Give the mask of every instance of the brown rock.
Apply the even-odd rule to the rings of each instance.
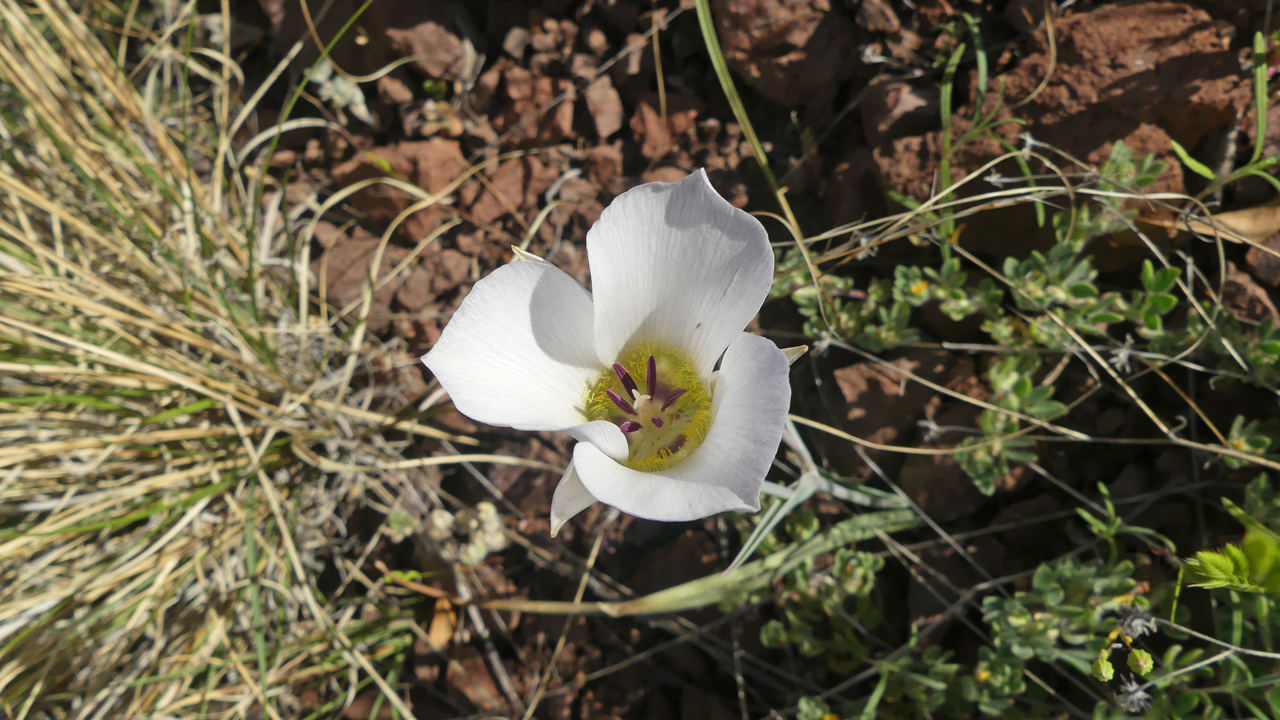
[[[592,27],[587,31],[586,38],[586,45],[591,52],[597,56],[603,55],[609,49],[609,42],[606,34],[598,28]]]
[[[426,264],[428,274],[432,277],[430,288],[431,292],[438,295],[453,289],[468,279],[472,264],[472,258],[456,250],[447,249],[430,257]]]
[[[861,105],[864,130],[870,145],[874,146],[903,137],[921,134],[937,126],[941,89],[935,86],[918,88],[904,82],[876,83],[869,87]]]
[[[855,17],[857,24],[870,31],[882,33],[897,33],[901,28],[901,24],[890,3],[885,0],[860,0]]]
[[[528,29],[520,26],[515,26],[509,30],[503,42],[503,49],[515,59],[518,61],[522,59],[531,39]]]
[[[991,391],[989,387],[982,379],[971,356],[962,355],[955,363],[943,384],[949,389],[975,399],[985,401],[990,397]]]
[[[674,183],[688,176],[689,172],[678,167],[664,166],[647,171],[642,174],[642,179],[644,183],[653,182],[657,182]]]
[[[418,312],[429,306],[434,296],[432,289],[433,278],[427,268],[421,265],[416,265],[409,271],[395,294],[395,299],[407,312]]]
[[[297,152],[292,150],[278,150],[271,156],[270,167],[273,169],[279,170],[291,167],[296,163],[299,158]]]
[[[472,213],[475,224],[487,225],[509,212],[519,209],[523,202],[526,174],[526,168],[522,158],[512,158],[502,162],[480,197],[472,207]]]
[[[440,80],[451,81],[462,79],[472,71],[477,58],[471,39],[478,36],[470,27],[467,11],[461,4],[438,2],[401,2],[397,7],[403,7],[402,12],[394,16],[393,25],[385,30],[385,34],[391,48],[399,57],[414,57],[413,65],[429,76]]]
[[[311,269],[317,283],[324,287],[327,302],[334,307],[341,308],[362,298],[369,280],[369,267],[381,241],[375,238],[361,239],[342,236],[318,258],[312,261]],[[374,333],[385,329],[389,321],[390,304],[403,279],[402,275],[387,283],[375,292],[369,315],[368,329]],[[408,255],[408,249],[388,244],[383,251],[375,280],[385,277],[402,260]],[[358,317],[358,308],[348,316],[351,320]]]
[[[621,177],[623,169],[623,155],[620,140],[608,145],[598,145],[587,150],[584,167],[587,178],[598,186],[616,194],[618,191],[614,190],[614,180]]]
[[[496,63],[478,77],[471,94],[471,104],[478,110],[482,110],[487,106],[503,79],[503,74],[508,62],[505,58],[500,58]]]
[[[557,197],[568,203],[575,204],[595,200],[599,192],[599,188],[588,180],[578,177],[567,179],[561,186]]]
[[[334,64],[353,75],[370,74],[401,56],[418,56],[413,64],[430,76],[449,81],[456,80],[471,71],[467,66],[476,60],[476,51],[468,46],[479,41],[464,4],[455,0],[434,0],[430,2],[415,2],[408,0],[392,0],[370,4],[360,16],[356,26],[341,36],[328,54]],[[304,0],[321,42],[329,43],[362,5],[361,0],[335,0],[325,15],[317,20],[320,9],[327,3],[323,0]],[[297,40],[312,35],[299,0],[285,0],[283,14],[275,44],[276,51],[282,54],[288,51]],[[300,67],[309,67],[318,56],[317,44],[309,39],[295,62]]]
[[[284,0],[260,0],[259,4],[264,15],[265,14],[272,29],[278,31],[283,21],[285,13],[285,4]]]
[[[885,367],[869,361],[834,370],[835,388],[825,383],[822,390],[827,394],[827,404],[844,417],[839,417],[839,426],[849,433],[876,443],[889,445],[906,444],[915,434],[915,423],[924,417],[927,401],[936,394],[928,388],[910,379],[903,371],[933,382],[939,382],[952,363],[951,355],[944,351],[908,350]],[[859,468],[859,475],[864,477],[870,472],[849,448],[836,446],[830,451],[834,458],[840,458],[839,465]],[[890,474],[896,473],[903,456],[867,450],[868,456]]]
[[[551,144],[573,137],[573,119],[576,97],[576,87],[571,79],[537,76],[522,67],[508,66],[503,72],[505,91],[509,101],[492,120],[493,130],[505,137],[507,146],[520,146],[530,144]]]
[[[806,115],[821,116],[830,109],[833,88],[849,77],[855,65],[855,36],[857,28],[827,0],[712,0],[712,10],[727,61],[731,68],[766,97],[788,108],[806,108]]]
[[[1254,276],[1274,287],[1280,286],[1280,232],[1267,238],[1259,243],[1260,247],[1251,247],[1246,255],[1245,261]]]
[[[999,577],[1004,564],[1005,548],[999,541],[990,536],[985,536],[959,543],[965,551],[967,558],[949,544],[936,545],[921,551],[918,555],[932,571],[922,569],[918,575],[913,574],[908,591],[908,605],[911,619],[928,618],[944,611],[956,597],[955,589],[965,590],[990,577]]]
[[[328,221],[320,220],[316,225],[313,232],[313,238],[323,247],[328,248],[338,240],[346,236],[340,231],[339,227]]]
[[[641,97],[630,122],[634,137],[641,146],[640,151],[644,157],[654,160],[660,159],[672,151],[677,144],[696,141],[697,117],[705,111],[705,103],[696,97],[671,93],[667,97],[667,114],[665,124],[659,111],[660,101],[656,94],[649,93]]]
[[[376,84],[379,97],[386,104],[393,105],[411,102],[414,98],[414,94],[408,83],[406,75],[399,68],[378,79]]]
[[[481,711],[489,713],[496,712],[506,707],[506,703],[496,685],[480,651],[469,646],[461,645],[450,648],[451,661],[446,676],[447,683],[452,694],[460,695]]]
[[[970,514],[987,501],[968,476],[960,467],[952,454],[910,455],[904,462],[898,478],[901,488],[925,513],[938,522],[949,522]],[[949,408],[938,413],[935,419],[937,425],[951,427],[975,427],[978,413],[978,408],[969,405]],[[947,430],[936,441],[923,444],[924,448],[951,450],[967,435]]]
[[[991,527],[1027,523],[1021,526],[1002,531],[999,536],[1005,546],[1011,550],[1037,545],[1037,541],[1047,532],[1054,532],[1054,521],[1035,523],[1034,521],[1062,510],[1061,504],[1055,497],[1046,494],[1027,500],[1016,502],[1001,510],[990,522]]]
[[[508,66],[503,73],[503,78],[506,93],[509,99],[516,101],[532,98],[533,88],[533,75],[527,70],[518,66]]]
[[[480,230],[473,233],[460,233],[454,237],[454,243],[458,250],[467,255],[474,256],[480,254],[484,247],[486,237],[484,231]]]
[[[621,99],[618,92],[613,86],[611,79],[608,75],[601,75],[589,84],[584,93],[585,99],[595,125],[598,137],[603,141],[621,129],[623,122],[623,108]]]
[[[1225,279],[1221,291],[1223,303],[1233,315],[1240,319],[1256,322],[1270,319],[1274,325],[1280,320],[1276,308],[1265,289],[1259,286],[1250,275],[1241,271],[1232,263],[1228,261]]]
[[[581,81],[589,82],[597,76],[598,68],[598,61],[594,56],[582,53],[574,53],[571,59],[569,71],[571,75]]]
[[[467,170],[468,166],[457,142],[440,138],[424,141],[402,142],[392,146],[385,146],[357,156],[333,169],[332,176],[340,186],[345,187],[367,179],[390,177],[406,180],[434,194],[442,193],[453,181]],[[376,222],[387,223],[420,199],[407,192],[382,183],[375,183],[352,194],[349,201]],[[417,240],[429,233],[447,216],[442,206],[434,206],[415,213],[397,229],[402,235]]]
[[[1005,140],[1017,144],[1017,133],[1027,129],[1037,140],[1058,148],[1094,167],[1108,159],[1115,140],[1123,140],[1137,158],[1152,152],[1168,169],[1147,191],[1184,193],[1181,165],[1173,151],[1171,139],[1190,149],[1213,130],[1233,124],[1239,112],[1249,104],[1249,82],[1209,14],[1188,4],[1152,1],[1107,4],[1053,23],[1057,54],[1053,60],[1046,28],[1039,29],[1029,41],[1034,47],[1016,68],[991,82],[992,89],[1003,81],[1006,105],[1031,96],[1049,75],[1041,90],[1016,113],[1029,124],[1024,128],[1008,125],[997,130]],[[875,150],[885,188],[916,198],[929,197],[942,150],[938,131],[919,137],[903,137]],[[1031,249],[1053,243],[1052,233],[1036,228],[1031,207],[1025,205],[966,217],[967,230],[960,240],[973,250],[1023,256]],[[986,141],[961,146],[953,157],[953,178],[959,178],[1005,152],[1001,143]],[[954,115],[953,132],[956,137],[971,127],[972,99]],[[975,194],[1000,189],[985,183],[971,183],[961,194]],[[995,169],[1008,177],[1019,174],[1013,163]],[[998,100],[992,90],[983,104],[989,109]]]
[[[557,32],[558,28],[552,23],[553,32],[535,32],[530,40],[530,44],[534,51],[540,53],[547,53],[557,48],[561,42]]]
[[[1155,126],[1185,147],[1193,147],[1207,131],[1230,124],[1249,101],[1248,81],[1207,12],[1186,4],[1170,2],[1137,2],[1108,5],[1054,23],[1058,46],[1057,66],[1044,90],[1023,108],[1037,138],[1048,141],[1092,162],[1100,162],[1108,151],[1107,140],[1129,136],[1145,124]],[[1023,97],[1039,85],[1048,68],[1048,42],[1043,29],[1034,37],[1039,49],[1006,77],[1008,97]]]
[[[545,77],[539,79],[536,96],[542,98],[540,107],[551,107],[560,95],[568,93],[568,97],[555,104],[549,114],[550,123],[547,127],[553,131],[556,138],[561,139],[573,137],[573,118],[575,110],[575,88],[571,81],[564,79],[554,79]]]
[[[827,179],[823,195],[826,207],[837,225],[860,221],[870,216],[884,215],[883,195],[879,188],[876,164],[871,151],[859,142],[852,145],[836,163]]]
[[[628,580],[628,585],[640,594],[647,594],[705,576],[716,571],[716,565],[720,561],[718,548],[710,536],[698,530],[689,529],[671,542],[646,555]]]
[[[371,363],[374,370],[373,381],[381,390],[382,397],[379,402],[382,408],[399,408],[425,395],[427,388],[423,373],[424,367],[401,348],[394,348],[389,354],[373,356]]]

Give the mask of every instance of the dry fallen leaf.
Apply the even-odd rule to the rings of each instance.
[[[1141,218],[1142,222],[1177,230],[1189,230],[1195,233],[1212,237],[1220,237],[1224,240],[1254,245],[1280,231],[1280,195],[1258,206],[1211,215],[1207,220],[1191,219],[1182,219],[1172,220],[1156,218]]]
[[[435,610],[428,631],[428,641],[435,650],[442,651],[446,648],[454,633],[457,617],[450,602],[442,598],[435,603]]]

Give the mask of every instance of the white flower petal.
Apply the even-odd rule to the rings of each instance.
[[[714,390],[712,423],[704,442],[683,461],[667,470],[649,473],[632,470],[612,460],[589,443],[579,443],[574,450],[574,464],[584,486],[596,499],[634,516],[655,520],[687,521],[731,510],[758,510],[760,490],[783,433],[790,399],[787,356],[769,340],[741,332],[726,351]]]
[[[549,263],[520,262],[505,265],[476,283],[444,329],[434,348],[422,359],[449,394],[459,412],[482,423],[526,430],[559,430],[585,422],[582,407],[588,386],[604,371],[595,354],[593,335],[593,308],[590,294],[568,275]]]
[[[627,458],[629,450],[628,443],[619,426],[607,421],[593,421],[584,424],[566,428],[565,432],[575,439],[590,443],[606,455],[617,461],[622,461]]]
[[[553,495],[550,515],[551,527],[551,536],[555,537],[566,522],[579,513],[598,501],[582,483],[575,470],[574,465],[571,461],[555,490]]]
[[[596,345],[601,361],[608,365],[632,342],[653,341],[687,352],[704,377],[709,377],[715,361],[758,311],[771,287],[774,263],[765,229],[757,219],[727,203],[711,186],[703,170],[675,183],[648,183],[619,195],[588,232],[587,244],[595,308]]]

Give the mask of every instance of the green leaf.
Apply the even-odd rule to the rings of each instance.
[[[789,516],[786,523],[786,529],[789,536],[796,542],[803,542],[808,540],[816,534],[820,527],[819,519],[810,511],[803,509]]]
[[[1265,697],[1270,706],[1273,717],[1280,718],[1280,684],[1278,684],[1266,692]]]
[[[760,635],[761,644],[766,648],[775,649],[785,648],[788,644],[787,627],[780,621],[775,619],[769,621],[761,628]]]
[[[1157,312],[1163,314],[1168,312],[1176,306],[1177,302],[1177,298],[1171,294],[1163,293],[1152,295],[1148,298],[1152,308]]]
[[[823,720],[832,714],[829,705],[818,697],[814,696],[801,697],[797,704],[797,716],[798,720]]]
[[[1055,575],[1051,566],[1047,564],[1042,564],[1037,569],[1033,575],[1032,582],[1032,586],[1036,591],[1043,592],[1056,585]]]
[[[1218,551],[1208,550],[1198,552],[1194,558],[1187,561],[1186,566],[1188,582],[1191,586],[1210,589],[1217,588],[1227,588],[1256,593],[1262,589],[1250,581],[1249,562],[1241,547],[1228,545]]]
[[[1280,543],[1266,534],[1253,531],[1245,532],[1242,542],[1242,551],[1246,558],[1249,570],[1249,577],[1253,582],[1262,583],[1272,571],[1280,557]]]
[[[1007,278],[1012,279],[1018,274],[1019,263],[1014,257],[1006,257],[1002,269],[1004,274]]]
[[[1175,152],[1183,163],[1194,172],[1210,180],[1217,180],[1217,174],[1207,166],[1192,157],[1180,144],[1173,140],[1170,140],[1173,146]]]
[[[217,405],[219,401],[212,398],[203,398],[186,405],[168,410],[146,419],[141,424],[148,425],[162,423],[179,416],[186,415],[192,415]]]
[[[1128,658],[1127,665],[1132,671],[1140,676],[1146,676],[1153,668],[1154,662],[1152,656],[1147,652],[1141,649],[1133,648]]]
[[[1162,293],[1167,292],[1172,289],[1181,273],[1181,269],[1174,267],[1168,267],[1159,271],[1155,276],[1151,284],[1146,288],[1148,292],[1157,293]]]
[[[1070,288],[1070,292],[1073,297],[1081,299],[1096,297],[1098,295],[1098,291],[1096,287],[1089,283],[1079,283],[1074,285]]]
[[[1040,402],[1025,408],[1027,414],[1042,420],[1058,417],[1066,412],[1066,407],[1063,403],[1051,400]]]

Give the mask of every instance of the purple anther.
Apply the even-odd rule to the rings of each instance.
[[[626,401],[617,393],[611,389],[606,389],[606,394],[610,399],[619,409],[628,414],[633,415],[637,414],[631,404]]]
[[[656,361],[654,355],[649,354],[647,364],[647,393],[651,399],[656,394],[657,384],[657,374]]]
[[[655,427],[661,428],[664,424],[662,420],[656,416],[652,416],[651,420]]]
[[[662,407],[662,410],[667,410],[670,406],[676,402],[676,400],[686,393],[686,389],[679,389],[670,395],[665,401]]]
[[[626,369],[620,363],[614,362],[613,368],[619,379],[628,393],[630,398],[634,400],[636,396],[637,385]]]
[[[639,422],[631,421],[625,421],[619,425],[622,432],[627,433],[631,433],[639,430],[643,427]]]

